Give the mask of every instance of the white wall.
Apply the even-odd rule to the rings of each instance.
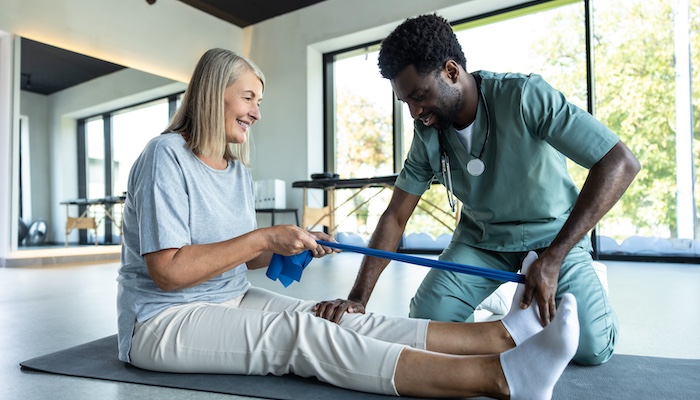
[[[22,129],[29,129],[29,168],[31,175],[30,189],[32,206],[30,212],[25,214],[24,222],[29,225],[34,220],[42,220],[49,221],[51,215],[50,168],[50,138],[49,115],[50,104],[49,97],[31,92],[22,91],[20,95],[20,115],[27,116],[28,126]],[[26,218],[27,214],[32,218]]]
[[[12,200],[11,169],[12,139],[12,88],[13,68],[12,45],[12,37],[8,32],[4,32],[0,28],[0,267],[4,266],[4,262],[10,247],[10,232],[12,228]]]

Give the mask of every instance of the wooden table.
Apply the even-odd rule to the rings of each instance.
[[[106,219],[118,226],[121,244],[122,231],[122,226],[121,213],[115,208],[125,202],[126,196],[108,196],[103,198],[91,199],[85,198],[66,200],[59,203],[66,206],[66,221],[65,244],[68,247],[68,236],[74,229],[91,229],[95,230],[95,244],[97,244],[97,227]],[[78,216],[74,217],[70,216],[70,206],[78,206],[79,212]],[[111,236],[111,231],[105,232],[105,236]],[[104,215],[100,218],[96,217],[100,213]]]

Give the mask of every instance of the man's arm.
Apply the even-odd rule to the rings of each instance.
[[[339,299],[332,301],[323,301],[317,304],[314,308],[316,315],[334,322],[338,323],[345,312],[356,313],[364,313],[366,305],[381,274],[388,264],[389,260],[368,256],[364,256],[356,280],[351,290],[347,300]],[[407,222],[418,203],[420,196],[410,194],[398,188],[394,188],[393,194],[389,205],[381,217],[369,243],[370,248],[388,251],[396,251]]]
[[[547,325],[554,318],[556,307],[554,298],[557,288],[559,271],[562,263],[566,256],[570,251],[618,201],[629,186],[641,168],[637,159],[623,142],[619,141],[605,156],[592,167],[571,213],[566,222],[551,244],[541,256],[532,264],[527,273],[525,288],[520,308],[527,308],[534,297],[537,301],[543,325]]]

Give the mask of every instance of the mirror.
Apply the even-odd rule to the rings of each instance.
[[[14,58],[20,60],[15,76],[16,123],[13,132],[13,188],[12,221],[18,225],[13,231],[11,251],[17,250],[65,247],[66,243],[78,251],[77,243],[95,243],[86,230],[71,232],[66,242],[66,222],[68,217],[83,211],[76,206],[61,204],[69,200],[118,196],[123,194],[129,169],[145,143],[165,129],[178,95],[184,91],[186,84],[21,37],[14,39]],[[96,233],[100,244],[119,243],[118,231],[103,214],[97,216],[103,223]]]

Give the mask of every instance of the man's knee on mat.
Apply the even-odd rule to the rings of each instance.
[[[616,328],[612,331],[602,335],[598,331],[595,335],[588,329],[582,325],[579,346],[576,354],[573,359],[573,362],[580,365],[593,366],[602,364],[608,361],[612,356],[614,351],[616,335]]]

